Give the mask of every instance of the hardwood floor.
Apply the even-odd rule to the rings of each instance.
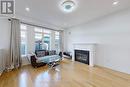
[[[12,72],[4,73],[0,78],[0,87],[130,87],[130,75],[124,74],[119,72],[113,71],[112,70],[100,67],[90,67],[84,64],[77,62],[72,62],[69,60],[63,60],[60,65],[57,66],[57,70],[52,69],[48,69],[48,67],[46,66],[38,68],[32,68],[31,65],[25,66],[18,70],[10,71]]]

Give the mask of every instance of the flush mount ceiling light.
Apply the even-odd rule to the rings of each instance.
[[[117,5],[119,2],[120,1],[115,1],[114,0],[113,5]]]
[[[67,0],[62,2],[61,1],[60,6],[61,10],[68,13],[74,11],[74,10],[76,7],[76,3],[74,1],[70,0]]]
[[[28,12],[31,10],[29,9],[31,8],[27,7],[24,9]]]

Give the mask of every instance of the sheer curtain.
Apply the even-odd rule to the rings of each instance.
[[[11,22],[8,21],[8,18],[1,18],[0,21],[0,28],[1,26],[0,31],[1,31],[0,34],[0,74],[2,74],[2,73],[7,67],[8,62],[9,58],[9,53],[10,45],[9,47],[10,41],[10,36],[11,26],[10,28]]]
[[[10,60],[9,64],[11,69],[20,67],[21,65],[21,60],[20,45],[20,40],[21,42],[20,33],[20,21],[17,19],[12,18],[11,21],[11,29],[10,44],[10,55],[9,59],[10,57],[9,61]]]
[[[21,66],[21,60],[20,45],[20,40],[21,42],[20,37],[20,21],[17,19],[12,18],[10,22],[7,21],[7,18],[5,21],[4,19],[2,23],[6,25],[2,25],[5,26],[2,28],[6,30],[4,31],[3,29],[3,34],[1,33],[3,37],[0,38],[4,40],[1,40],[2,43],[1,44],[3,47],[0,48],[0,74],[4,71],[9,71],[13,69],[17,68]]]

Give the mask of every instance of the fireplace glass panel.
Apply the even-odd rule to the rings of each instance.
[[[75,50],[75,60],[89,65],[89,51],[83,50]]]

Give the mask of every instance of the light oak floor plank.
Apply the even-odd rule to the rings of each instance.
[[[56,66],[57,70],[53,69],[50,69],[46,66],[45,66],[38,68],[34,68],[30,65],[25,66],[19,69],[8,72],[7,73],[3,73],[1,77],[0,78],[0,87],[130,87],[130,75],[115,71],[106,68],[95,66],[97,67],[89,67],[88,65],[77,62],[72,62],[69,60],[66,59],[62,61],[60,65]]]

